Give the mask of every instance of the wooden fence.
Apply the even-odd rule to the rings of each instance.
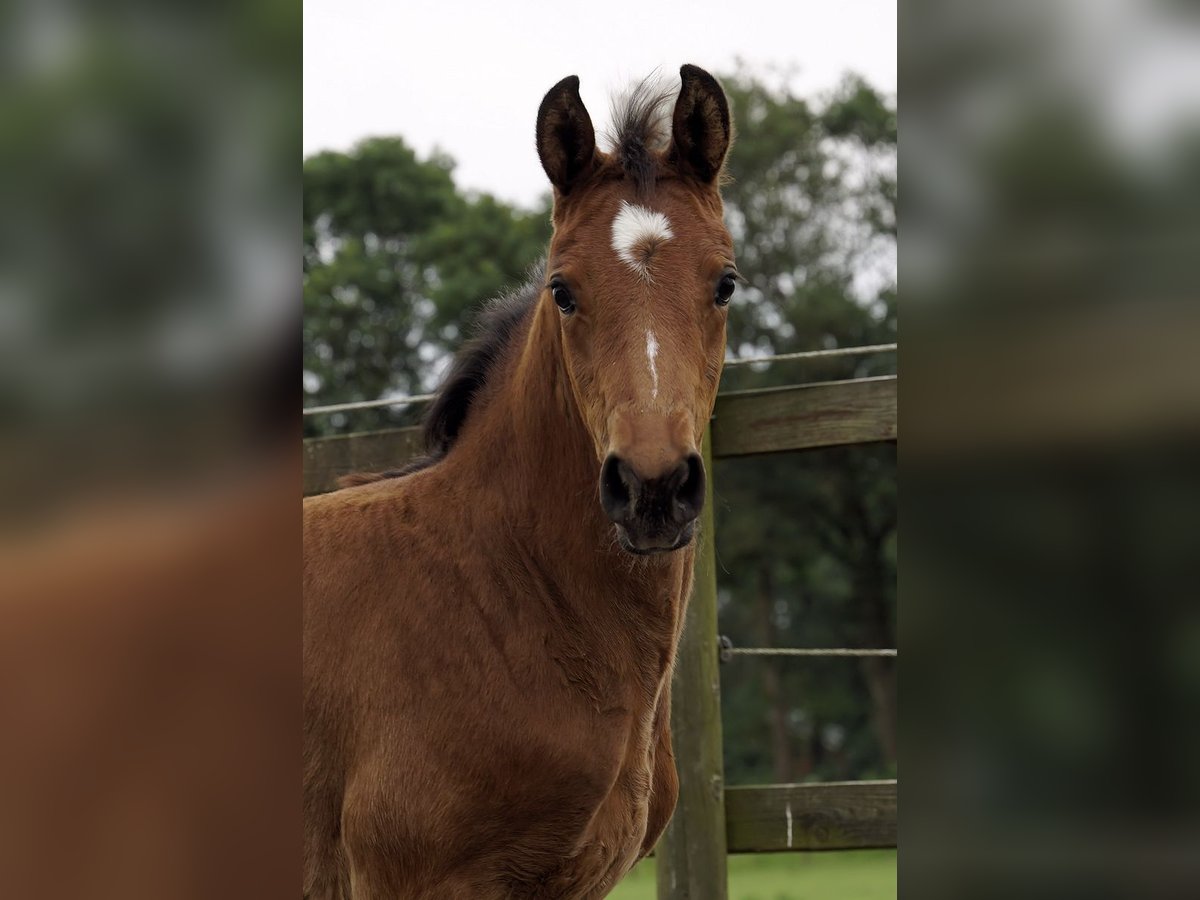
[[[725,787],[722,753],[716,571],[712,503],[707,503],[702,518],[694,588],[674,673],[671,727],[680,783],[677,811],[657,848],[659,900],[724,900],[727,895],[726,861],[729,853],[830,850],[895,847],[897,839],[897,782],[883,781]],[[713,459],[897,439],[896,375],[768,389],[720,393],[704,447],[706,467],[711,476]],[[304,490],[307,495],[332,489],[340,475],[392,467],[420,451],[419,429],[409,428],[304,441]]]

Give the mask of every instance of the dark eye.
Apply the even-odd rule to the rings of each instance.
[[[568,288],[563,283],[553,283],[551,287],[552,296],[555,303],[562,313],[569,314],[575,310],[575,301]]]
[[[736,288],[736,276],[731,273],[725,273],[718,283],[715,294],[715,301],[718,306],[724,306],[728,304]]]

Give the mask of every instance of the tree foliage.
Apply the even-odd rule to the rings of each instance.
[[[859,79],[849,79],[827,100],[812,103],[742,73],[723,80],[734,107],[738,137],[727,166],[732,180],[723,193],[741,271],[751,284],[730,309],[729,344],[734,355],[759,355],[890,342],[896,339],[894,262],[895,212],[895,114],[885,100]],[[718,463],[714,476],[722,631],[740,646],[892,647],[895,639],[895,446],[883,445],[832,449]],[[735,658],[722,672],[728,778],[731,782],[862,777],[895,771],[895,665],[882,660]],[[728,369],[722,388],[744,388],[875,375],[892,371],[893,358],[880,356]]]
[[[348,153],[323,152],[305,161],[304,172],[304,368],[306,405],[374,399],[391,394],[417,393],[432,386],[448,354],[458,345],[462,325],[480,301],[519,281],[544,249],[549,237],[548,211],[520,211],[488,195],[466,195],[455,188],[452,161],[438,153],[423,161],[399,137],[366,139]],[[306,420],[306,434],[381,428],[411,419],[411,409],[368,411]]]

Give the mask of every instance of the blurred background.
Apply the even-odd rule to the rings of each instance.
[[[533,146],[534,120],[543,92],[568,73],[581,75],[581,92],[600,133],[608,123],[610,98],[653,71],[670,78],[685,61],[706,67],[722,80],[734,112],[737,137],[727,166],[732,181],[723,193],[740,271],[749,281],[729,309],[729,359],[896,341],[896,211],[895,4],[750,3],[734,18],[716,2],[657,7],[617,2],[598,23],[568,34],[533,7],[480,8],[447,60],[443,35],[455,32],[461,10],[385,11],[376,4],[313,2],[306,5],[304,219],[304,405],[308,408],[432,391],[484,300],[521,283],[550,240],[550,191]],[[714,475],[721,632],[741,647],[895,647],[896,445],[879,444],[719,462]],[[726,776],[730,785],[896,777],[896,660],[735,657],[721,669]],[[731,860],[731,896],[895,896],[895,852],[872,851],[824,861],[784,854],[775,860]],[[894,373],[894,352],[865,357],[749,366],[726,370],[722,390]],[[390,428],[419,422],[421,403],[305,416],[306,438]],[[653,896],[654,873],[646,865],[614,897]],[[392,52],[401,31],[405,51]]]
[[[1197,444],[1200,416],[1200,7],[1191,2],[1016,2],[988,4],[918,0],[901,7],[901,282],[905,298],[902,389],[904,515],[901,638],[905,661],[901,707],[901,885],[916,898],[1200,897],[1200,621]]]

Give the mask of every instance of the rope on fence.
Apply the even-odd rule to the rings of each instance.
[[[342,403],[304,408],[302,414],[306,416],[332,413],[346,411],[403,405],[414,403],[428,402],[436,396],[432,394],[408,395],[394,398]]]
[[[770,363],[795,360],[864,355],[897,350],[897,343],[882,344],[814,351],[806,351],[761,357],[752,357],[728,360],[724,364],[726,368],[746,365]],[[302,410],[302,416],[308,416],[427,402],[437,395],[430,394],[407,395],[384,399],[369,400],[308,407]]]
[[[746,365],[787,361],[863,355],[893,351],[897,349],[897,343],[881,344],[813,351],[805,351],[762,357],[750,357],[727,360],[724,364],[726,368]]]
[[[816,657],[894,657],[898,655],[896,649],[873,649],[827,648],[801,649],[790,648],[730,648],[727,653],[731,655],[762,656],[793,656]]]
[[[885,649],[833,648],[771,648],[735,647],[727,636],[720,636],[719,641],[719,657],[722,662],[727,662],[736,656],[817,657],[898,657],[897,649],[892,648]]]

